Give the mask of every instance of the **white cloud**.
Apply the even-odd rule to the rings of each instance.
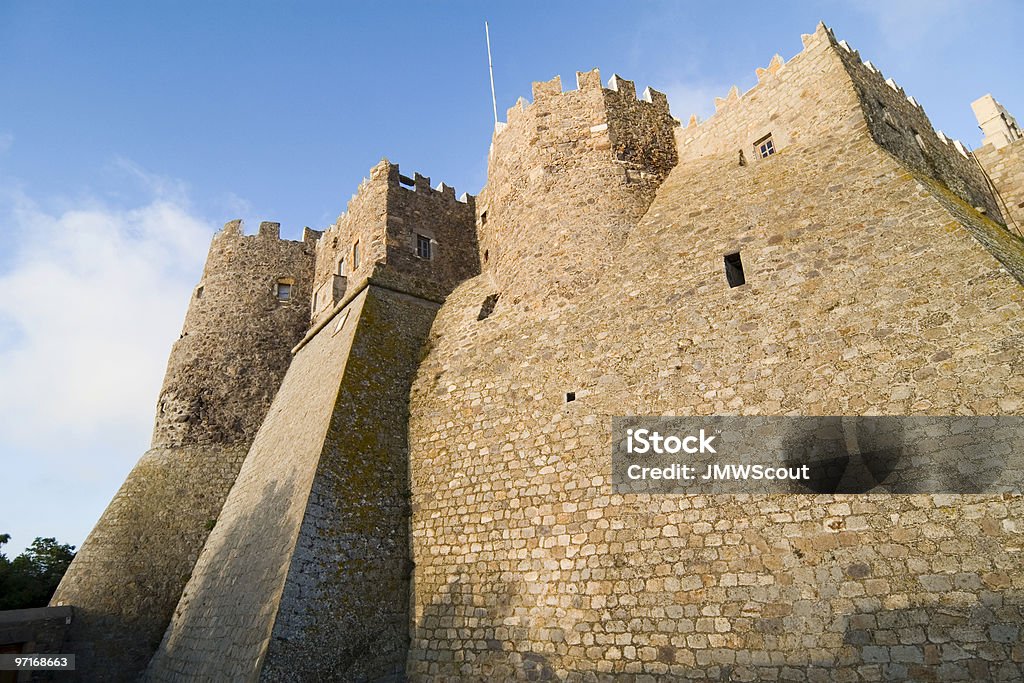
[[[61,529],[33,529],[16,513],[34,508],[33,498],[41,494],[27,482],[47,481],[53,489],[71,493],[61,514],[66,518],[101,511],[127,471],[148,446],[155,404],[171,343],[178,337],[192,287],[199,276],[214,226],[191,213],[182,183],[161,179],[123,160],[117,163],[149,189],[148,198],[134,207],[112,206],[94,198],[76,202],[75,206],[58,207],[33,199],[20,190],[0,192],[0,224],[8,251],[0,268],[0,459],[6,472],[18,474],[1,487],[0,519],[19,545],[29,543],[32,535],[61,535]],[[75,531],[65,531],[62,540],[80,542]],[[96,516],[74,523],[90,527]]]

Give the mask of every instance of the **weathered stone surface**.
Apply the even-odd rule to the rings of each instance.
[[[68,632],[68,647],[78,655],[76,677],[82,680],[136,680],[155,650],[196,561],[290,361],[290,350],[300,339],[309,321],[308,303],[313,267],[313,242],[281,241],[275,224],[264,223],[258,235],[243,236],[240,221],[232,221],[213,239],[203,276],[193,294],[181,335],[172,351],[159,401],[151,450],[142,457],[80,549],[50,603],[75,606],[75,618]],[[281,278],[292,283],[291,298],[280,301],[274,289]]]
[[[266,417],[245,410],[270,396],[224,397],[192,423],[194,399],[230,371],[236,340],[175,348],[153,445],[80,555],[76,612],[104,602],[86,568],[119,585],[146,576],[147,562],[181,578],[155,591],[166,611],[192,571],[147,676],[153,680],[768,680],[1019,680],[1024,674],[1020,556],[1024,497],[1004,496],[624,495],[612,493],[610,427],[615,415],[943,415],[1024,414],[1024,243],[1002,224],[1022,173],[1017,141],[972,155],[934,131],[918,104],[821,24],[791,61],[774,58],[748,93],[731,90],[710,120],[678,128],[662,95],[615,76],[603,88],[597,71],[577,74],[578,89],[563,93],[560,78],[533,85],[534,103],[514,107],[492,141],[487,187],[463,202],[422,176],[406,178],[388,161],[377,165],[338,221],[316,243],[316,265],[296,291],[314,301],[309,330],[298,324],[294,359]],[[141,528],[144,538],[181,537],[133,566],[128,549]],[[158,519],[171,497],[217,489],[215,495]],[[219,520],[194,563],[204,533],[182,533],[210,513]],[[724,258],[738,253],[746,284],[730,287]],[[255,438],[219,516],[216,510],[253,433]],[[252,362],[284,372],[281,347]],[[244,270],[229,276],[247,288],[265,276]],[[431,240],[431,259],[417,252],[417,234]],[[159,620],[124,622],[151,635]],[[131,607],[133,589],[109,593]],[[229,257],[216,240],[210,261]],[[979,161],[1001,193],[994,196]]]
[[[439,312],[413,392],[410,427],[413,504],[414,620],[408,674],[415,679],[709,680],[731,675],[747,680],[841,680],[939,677],[959,666],[972,675],[1010,680],[1021,673],[1006,639],[1020,620],[1018,537],[1000,525],[1024,514],[1020,497],[798,496],[621,496],[610,492],[610,417],[625,414],[1019,414],[1020,406],[998,403],[1024,388],[1019,356],[1024,295],[1009,267],[1021,261],[1022,245],[957,194],[977,200],[977,177],[949,160],[948,178],[961,178],[957,191],[907,160],[893,142],[876,138],[840,47],[822,27],[796,57],[706,122],[677,132],[680,159],[637,224],[599,256],[607,264],[568,301],[551,296],[564,271],[533,273],[529,289],[501,276],[501,262],[456,289]],[[494,159],[487,192],[490,232],[482,244],[522,248],[514,225],[505,232],[503,214],[543,235],[552,199],[525,187],[504,214],[495,205],[503,161]],[[730,289],[723,271],[723,255],[740,252],[747,284]],[[991,589],[969,577],[989,575],[1007,609],[996,615],[979,606]],[[772,156],[752,160],[752,144],[769,133],[782,140]],[[561,125],[558,98],[579,97],[568,93],[543,99],[549,128]],[[551,150],[536,147],[517,167],[549,167]],[[490,317],[477,321],[479,306],[493,291],[502,294]],[[567,99],[568,125],[578,126],[575,104]],[[517,133],[515,117],[495,141]],[[746,166],[737,164],[738,149],[748,150]]]

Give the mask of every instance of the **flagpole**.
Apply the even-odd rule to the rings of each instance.
[[[489,34],[489,27],[487,21],[485,21],[485,31],[487,46],[488,59],[490,78],[490,82],[492,94],[492,101],[495,125],[497,126],[498,122],[498,118],[493,73],[493,67]]]

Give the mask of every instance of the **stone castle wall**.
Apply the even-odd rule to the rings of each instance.
[[[242,236],[240,222],[231,222],[213,239],[204,273],[193,294],[181,336],[173,347],[159,401],[152,447],[136,465],[77,554],[51,601],[75,607],[76,617],[69,630],[69,648],[78,654],[78,677],[100,680],[135,680],[155,650],[196,561],[290,361],[290,350],[301,338],[309,317],[308,301],[313,267],[313,241],[295,242],[279,240],[277,224],[264,223],[258,236]],[[280,278],[294,282],[290,300],[279,301],[274,288]]]
[[[999,148],[987,144],[974,151],[975,156],[987,173],[998,194],[999,203],[1007,222],[1015,232],[1024,233],[1024,137]]]
[[[298,243],[279,242],[275,223],[246,238],[233,223],[218,237],[167,370],[153,443],[93,531],[58,591],[85,625],[75,647],[87,676],[132,679],[148,662],[147,680],[513,680],[757,680],[1020,679],[1023,675],[1024,576],[1018,569],[1024,502],[1022,496],[624,495],[611,493],[611,424],[614,415],[1024,414],[1024,243],[999,224],[1000,210],[970,154],[934,133],[921,108],[821,24],[790,62],[773,59],[747,94],[731,91],[710,120],[678,129],[664,96],[614,76],[605,88],[597,71],[577,74],[577,90],[562,93],[560,79],[534,84],[532,104],[513,107],[493,137],[487,187],[478,199],[456,200],[454,191],[382,160],[333,226]],[[979,153],[997,186],[1014,197],[1019,147]],[[722,259],[738,254],[747,283],[730,288]],[[754,145],[768,134],[778,152],[761,160]],[[432,259],[416,256],[417,234],[431,238]],[[272,295],[278,281],[293,284],[290,303]]]
[[[508,121],[493,138],[486,195],[478,200],[481,259],[483,267],[498,284],[504,301],[549,296],[570,297],[593,280],[648,206],[660,181],[676,161],[672,132],[675,126],[663,94],[650,92],[650,101],[637,100],[633,83],[615,77],[612,84],[618,90],[602,88],[598,71],[577,74],[578,90],[562,93],[560,78],[533,86],[533,104],[519,103],[508,111]]]
[[[829,41],[815,41],[778,73],[778,98],[804,103],[816,121],[771,158],[740,167],[735,142],[719,152],[682,158],[596,283],[578,293],[571,305],[499,306],[479,321],[480,301],[495,288],[486,273],[458,287],[438,313],[412,395],[410,426],[414,584],[412,641],[408,670],[414,680],[518,679],[617,680],[647,677],[754,680],[1017,679],[1022,675],[1019,646],[1024,578],[1019,571],[1021,496],[623,496],[610,492],[610,418],[625,414],[1021,414],[1024,292],[991,246],[1024,252],[999,226],[877,145],[850,77]],[[558,231],[546,205],[524,206],[514,220]],[[740,253],[748,284],[730,289],[723,268],[724,254]],[[760,117],[770,122],[778,99],[762,99]],[[488,219],[489,239],[500,242],[504,223]]]

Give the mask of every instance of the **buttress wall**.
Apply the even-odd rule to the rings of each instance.
[[[277,223],[263,223],[257,236],[243,236],[240,221],[233,221],[214,237],[201,280],[193,292],[180,339],[173,346],[159,402],[151,449],[140,459],[78,552],[51,601],[75,607],[75,617],[69,629],[69,648],[78,655],[76,676],[83,680],[135,680],[158,645],[182,591],[290,361],[290,350],[305,331],[309,313],[308,302],[313,266],[313,234],[301,242],[279,240]],[[290,283],[289,299],[281,299],[278,283]]]
[[[620,244],[649,204],[660,181],[675,164],[674,125],[665,96],[650,90],[638,101],[633,83],[614,76],[607,88],[602,87],[598,70],[577,74],[577,90],[563,93],[560,79],[534,84],[532,104],[519,103],[508,111],[507,123],[499,127],[493,138],[486,189],[477,202],[482,268],[495,279],[504,299],[570,297],[599,277],[616,245]]]

